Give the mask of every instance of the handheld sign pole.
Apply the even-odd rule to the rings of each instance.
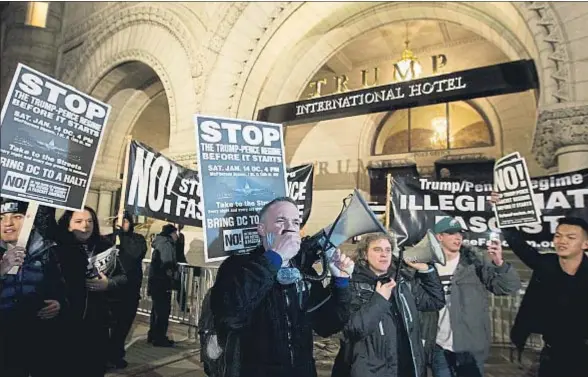
[[[392,178],[393,180],[391,173],[387,173],[387,186],[386,199],[385,216],[384,223],[385,227],[389,230],[390,224],[390,217],[392,194],[391,196],[392,182]]]
[[[17,241],[17,246],[26,248],[29,237],[33,227],[35,218],[38,210],[39,203],[35,201],[29,202],[29,203],[23,224],[19,234],[19,237]],[[7,273],[13,275],[18,273],[19,267],[15,266]]]
[[[122,228],[124,215],[124,211],[126,198],[126,185],[128,173],[128,168],[130,156],[130,148],[132,140],[132,136],[128,135],[126,138],[126,149],[125,160],[123,168],[123,174],[121,190],[121,195],[119,203],[119,207],[118,216],[116,220],[118,226]],[[119,246],[120,244],[120,238],[117,234],[116,239],[116,245]]]

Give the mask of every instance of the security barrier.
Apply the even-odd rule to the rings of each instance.
[[[172,305],[170,317],[170,321],[186,326],[186,339],[195,339],[203,298],[207,291],[214,283],[218,269],[214,267],[201,267],[180,263],[179,267],[181,284],[178,290],[174,290],[172,296]],[[489,311],[491,326],[492,346],[504,347],[505,358],[514,361],[514,350],[511,344],[509,335],[526,288],[525,284],[522,289],[514,295],[506,296],[496,296],[489,293]],[[144,279],[141,289],[141,297],[138,314],[149,315],[151,311],[151,300],[147,293],[147,282],[149,271],[150,260],[146,259],[143,262]],[[538,351],[543,347],[543,343],[539,335],[533,334],[527,342],[526,349]]]

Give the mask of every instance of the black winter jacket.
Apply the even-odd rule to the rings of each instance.
[[[418,311],[437,311],[445,305],[445,298],[439,277],[435,270],[424,273],[416,273],[402,270],[398,282],[389,301],[375,291],[377,276],[363,263],[358,263],[355,268],[351,284],[352,292],[351,317],[343,331],[344,338],[341,342],[341,349],[336,358],[332,377],[404,377],[408,376],[419,377],[423,374],[426,366]]]
[[[110,242],[116,243],[116,236],[119,236],[120,241],[118,258],[127,276],[127,283],[110,296],[114,297],[133,295],[139,296],[143,277],[143,266],[142,262],[146,255],[147,251],[147,246],[145,238],[141,235],[136,233],[135,234],[132,229],[127,232],[119,230],[107,236]]]
[[[20,319],[28,318],[37,319],[36,313],[46,305],[43,300],[57,300],[60,304],[62,309],[66,309],[65,285],[56,256],[56,243],[46,240],[37,232],[33,231],[28,242],[24,262],[18,273],[14,275],[5,275],[0,278],[0,317],[4,318],[11,313]],[[8,246],[0,239],[0,260],[6,251]]]
[[[561,286],[561,276],[565,274],[561,268],[556,254],[549,253],[541,254],[524,240],[520,232],[515,229],[504,229],[503,233],[506,240],[513,251],[533,272],[531,280],[522,301],[510,335],[513,342],[521,353],[524,348],[526,341],[531,333],[542,334],[545,342],[561,346],[575,348],[588,345],[588,322],[586,314],[588,313],[588,257],[584,255],[581,263],[574,277],[575,285],[573,293]],[[550,319],[553,310],[559,310],[559,306],[553,307],[551,303],[560,299],[565,299],[567,294],[567,299],[571,300],[574,310],[565,315],[573,331],[565,331],[566,325]]]
[[[348,319],[350,295],[348,286],[335,286],[334,280],[328,290],[320,283],[306,283],[297,284],[282,285],[277,282],[277,273],[279,269],[264,254],[264,248],[260,247],[250,254],[230,256],[220,267],[216,280],[211,292],[211,306],[219,339],[229,339],[225,347],[229,354],[226,363],[228,368],[225,377],[316,377],[316,369],[313,354],[313,329],[319,336],[327,337],[341,330]]]
[[[175,274],[178,270],[176,255],[176,245],[171,236],[168,235],[158,234],[152,243],[153,252],[150,265],[148,281],[148,293],[151,295],[154,289],[165,291],[170,291],[173,287]]]

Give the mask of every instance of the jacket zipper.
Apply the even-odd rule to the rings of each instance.
[[[288,344],[290,355],[291,366],[294,366],[294,355],[292,345],[292,344],[291,322],[288,315],[288,309],[286,312],[287,330]],[[287,310],[290,306],[290,301],[288,295],[287,290],[282,291],[284,292]]]
[[[410,317],[411,323],[412,321],[412,316],[410,313],[409,307],[403,294],[399,291],[399,296],[401,300],[404,311],[408,314],[404,316],[403,321],[404,321],[408,339],[411,351],[411,357],[413,361],[413,366],[415,374],[415,377],[419,375],[416,361],[415,356],[413,343],[410,335],[409,330],[408,322],[406,318],[407,316]]]

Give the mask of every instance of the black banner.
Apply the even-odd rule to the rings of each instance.
[[[202,206],[200,198],[201,185],[197,172],[183,167],[170,160],[158,152],[143,144],[133,140],[131,143],[126,188],[125,209],[133,214],[150,217],[174,223],[198,227],[202,227]]]
[[[493,189],[492,175],[486,181],[437,180],[415,177],[403,177],[393,178],[390,200],[390,229],[397,236],[399,244],[407,246],[415,244],[423,238],[427,229],[432,229],[435,223],[444,216],[454,216],[467,231],[464,242],[473,246],[486,245],[491,232],[498,228],[494,213],[488,200]],[[522,226],[521,228],[532,246],[543,249],[553,249],[552,239],[559,218],[566,215],[573,215],[586,218],[588,214],[588,168],[579,171],[535,178],[531,178],[531,186],[534,192],[533,200],[541,213],[541,224]]]
[[[135,215],[144,216],[189,226],[202,227],[202,211],[200,182],[197,171],[192,170],[182,167],[148,146],[137,141],[131,141],[127,179],[125,209]],[[287,169],[288,193],[291,198],[298,203],[303,226],[311,214],[314,165],[308,164]]]
[[[278,105],[262,109],[258,112],[258,120],[279,123],[297,124],[373,113],[483,97],[520,92],[532,89],[538,88],[539,82],[534,62],[530,59],[517,61],[430,77],[327,96],[296,102]]]
[[[310,215],[312,206],[313,187],[314,169],[314,164],[307,164],[294,167],[287,169],[288,192],[288,196],[297,203],[300,213],[302,221],[301,228],[305,225]]]

